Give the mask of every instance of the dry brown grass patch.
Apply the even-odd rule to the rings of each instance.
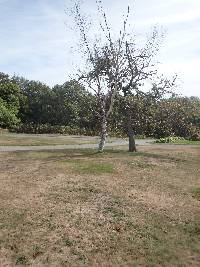
[[[1,172],[0,176],[1,182],[0,192],[1,202],[0,226],[1,266],[29,265],[34,266],[135,266],[178,266],[200,266],[200,229],[199,225],[200,217],[200,201],[193,197],[193,188],[200,188],[200,178],[199,162],[200,150],[195,148],[171,148],[167,150],[152,146],[141,148],[137,154],[131,154],[124,151],[115,151],[109,150],[102,154],[98,154],[91,150],[68,150],[60,152],[30,152],[4,153],[0,154]],[[95,167],[101,163],[100,169]],[[89,168],[94,167],[93,172]]]

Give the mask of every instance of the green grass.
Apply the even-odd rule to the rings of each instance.
[[[150,168],[154,168],[155,166],[155,165],[146,161],[128,161],[127,164],[132,168],[144,168],[142,169]]]
[[[72,145],[91,144],[98,144],[99,140],[99,136],[81,136],[54,134],[19,134],[7,133],[4,133],[0,134],[0,146],[36,146],[57,145]],[[114,137],[108,137],[107,139],[107,143],[110,143],[118,139]]]
[[[35,146],[56,145],[68,145],[75,144],[73,145],[86,144],[93,144],[98,143],[98,138],[96,137],[76,136],[65,135],[53,134],[34,135],[24,134],[14,134],[9,133],[5,134],[0,134],[0,145],[3,146]]]
[[[69,246],[69,247],[73,245],[73,241],[68,238],[69,237],[65,237],[64,236],[63,241],[64,246]]]
[[[84,162],[79,161],[73,164],[73,169],[77,172],[81,174],[97,174],[113,173],[114,171],[114,167],[113,165],[109,163],[97,162]]]
[[[192,196],[198,200],[200,201],[200,187],[198,187],[192,190]]]
[[[26,265],[27,261],[27,259],[25,255],[22,255],[20,254],[16,256],[16,262],[15,260],[16,265]]]
[[[176,144],[191,145],[200,145],[200,141],[196,141],[186,140],[180,140],[175,142],[172,144]]]
[[[153,142],[155,144],[173,144],[177,145],[175,144],[188,145],[199,145],[200,143],[200,141],[196,141],[188,140],[182,137],[178,137],[174,136],[176,137],[170,137],[162,138],[158,139]]]

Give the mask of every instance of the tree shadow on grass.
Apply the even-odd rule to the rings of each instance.
[[[45,151],[47,150],[35,151],[25,151],[11,152],[15,159],[16,157],[15,161],[24,160],[36,160],[40,159],[42,160],[44,159],[50,161],[54,161],[70,159],[74,159],[89,158],[94,159],[112,157],[110,158],[115,158],[115,156],[120,157],[118,156],[125,157],[123,156],[134,157],[138,157],[149,158],[165,160],[169,160],[177,162],[183,162],[187,161],[187,160],[164,154],[157,153],[143,152],[129,152],[125,150],[117,149],[106,149],[102,152],[97,151],[99,150],[93,149],[68,149],[66,150],[51,150]]]

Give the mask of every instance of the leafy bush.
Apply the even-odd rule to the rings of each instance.
[[[155,143],[176,143],[177,141],[181,141],[186,139],[182,137],[172,136],[171,137],[161,138],[156,140]]]
[[[188,130],[186,139],[194,141],[200,141],[200,129],[192,125],[188,127]]]
[[[54,125],[46,124],[41,124],[27,123],[25,124],[20,124],[16,126],[11,127],[9,130],[12,132],[22,133],[35,134],[60,134],[79,135],[92,135],[99,134],[89,129],[83,128],[81,129],[77,127],[69,126]]]
[[[182,140],[196,141],[200,141],[200,130],[199,128],[192,125],[184,125],[184,127],[182,129],[182,135],[181,137],[175,136],[171,136],[160,138],[156,140],[156,143],[171,143],[176,142]],[[160,136],[154,136],[157,138]],[[173,132],[172,133],[173,135]]]
[[[146,139],[147,137],[147,136],[143,134],[139,134],[134,137],[137,139]]]
[[[6,103],[1,99],[1,96],[0,99],[0,127],[5,128],[10,126],[15,125],[20,121],[17,117],[15,113],[12,109],[8,107]]]

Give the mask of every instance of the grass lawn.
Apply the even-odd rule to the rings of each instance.
[[[195,141],[183,139],[184,140],[175,140],[168,142],[164,143],[166,142],[159,142],[153,141],[153,143],[157,145],[158,144],[168,144],[183,145],[200,145],[200,141]]]
[[[174,144],[180,144],[193,145],[199,145],[200,143],[200,141],[196,141],[184,140],[179,140],[173,143]]]
[[[81,136],[79,135],[75,136],[71,135],[49,134],[23,134],[5,133],[1,133],[0,136],[0,146],[35,146],[56,145],[69,145],[90,144],[97,144],[99,141],[99,137],[93,136]],[[107,139],[107,143],[117,140],[117,138],[112,137],[108,137]]]
[[[98,143],[98,137],[78,136],[67,135],[51,134],[37,134],[39,135],[33,134],[19,134],[7,133],[4,133],[0,134],[0,146],[33,146],[54,145],[71,145],[76,144],[74,145],[81,144],[87,144]],[[112,140],[115,140],[115,138],[109,138],[108,142]]]
[[[132,154],[122,150],[108,150],[104,153],[97,153],[93,150],[74,150],[39,152],[16,152],[0,154],[0,249],[0,266],[109,266],[200,266],[200,147],[174,146],[167,149],[155,146],[139,147],[140,152]]]

